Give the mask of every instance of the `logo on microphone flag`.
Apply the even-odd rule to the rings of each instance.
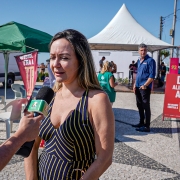
[[[48,112],[49,106],[46,101],[42,100],[31,100],[30,104],[28,108],[28,112],[37,112],[44,115],[45,118],[48,114]]]
[[[27,95],[28,100],[31,96],[34,89],[35,84],[37,79],[37,71],[38,61],[37,63],[38,57],[38,51],[34,51],[21,55],[15,56],[17,64],[21,74],[25,89],[26,89]]]

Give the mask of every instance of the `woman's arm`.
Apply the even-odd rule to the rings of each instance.
[[[41,140],[40,137],[37,137],[35,140],[35,142],[30,155],[28,155],[30,156],[24,159],[25,164],[25,168],[26,180],[38,180],[37,167],[38,169],[37,164],[38,166],[37,160],[38,162],[38,150],[40,143]]]
[[[113,113],[111,105],[108,97],[105,93],[101,92],[97,93],[91,97],[93,98],[89,98],[89,102],[88,107],[89,105],[90,116],[92,119],[93,126],[94,130],[95,139],[95,143],[97,158],[87,171],[86,171],[84,175],[81,179],[86,180],[97,180],[105,171],[111,164],[112,162],[112,158],[114,146],[114,140],[115,122]]]
[[[112,75],[111,78],[109,80],[110,86],[113,88],[118,84],[114,82],[114,79]]]

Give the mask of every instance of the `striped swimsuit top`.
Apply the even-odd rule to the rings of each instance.
[[[92,126],[88,117],[88,91],[84,91],[83,95],[78,103],[76,108],[74,109],[70,115],[58,129],[55,129],[52,123],[51,124],[50,116],[54,100],[54,98],[50,104],[49,112],[47,117],[41,123],[39,136],[46,141],[45,147],[42,153],[39,158],[39,164],[38,171],[39,179],[46,180],[48,179],[51,180],[65,179],[72,180],[80,179],[84,173],[94,161],[95,153],[95,141],[94,134]]]

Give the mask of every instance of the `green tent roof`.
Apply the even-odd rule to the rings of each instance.
[[[0,51],[2,50],[4,51],[5,50],[20,51],[25,53],[26,52],[33,51],[31,50],[36,49],[40,52],[49,52],[49,50],[48,46],[52,38],[52,36],[47,33],[44,32],[36,29],[31,28],[25,25],[15,22],[14,23],[13,21],[6,24],[0,26]]]

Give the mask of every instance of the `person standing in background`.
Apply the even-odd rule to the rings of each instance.
[[[46,59],[47,65],[47,71],[48,69],[49,78],[50,88],[52,88],[53,87],[55,82],[55,78],[53,73],[50,67],[50,59],[48,59],[47,61]]]
[[[133,78],[134,68],[135,70],[136,66],[134,59],[131,64],[129,66],[129,83],[132,82]]]
[[[150,57],[147,53],[147,46],[144,44],[140,44],[139,46],[139,50],[140,58],[137,63],[138,66],[136,79],[135,84],[133,88],[133,90],[136,96],[136,101],[139,112],[140,117],[140,121],[137,125],[131,125],[138,128],[135,130],[142,132],[150,132],[150,123],[151,117],[150,102],[150,98],[152,83],[155,77],[156,71],[156,65],[155,60]]]
[[[100,68],[99,71],[100,73],[103,66],[103,62],[105,59],[104,55],[100,61],[99,60],[99,64]]]
[[[100,84],[100,85],[102,88],[107,94],[111,103],[112,106],[114,101],[115,103],[116,93],[114,89],[114,87],[118,84],[116,83],[115,83],[113,74],[111,73],[112,69],[112,64],[110,62],[106,61],[103,65],[101,72],[98,75],[98,80]]]
[[[38,74],[38,81],[40,82],[44,82],[45,77],[46,77],[45,73],[45,69],[41,69],[39,73]]]
[[[166,67],[163,61],[161,64],[160,71],[159,69],[161,76],[161,83],[163,87],[164,83],[164,82],[166,74]]]
[[[111,70],[112,74],[117,72],[117,65],[112,61],[111,60],[112,68],[112,72]]]
[[[39,67],[39,68],[44,70],[44,72],[46,67],[44,63],[41,63]]]

